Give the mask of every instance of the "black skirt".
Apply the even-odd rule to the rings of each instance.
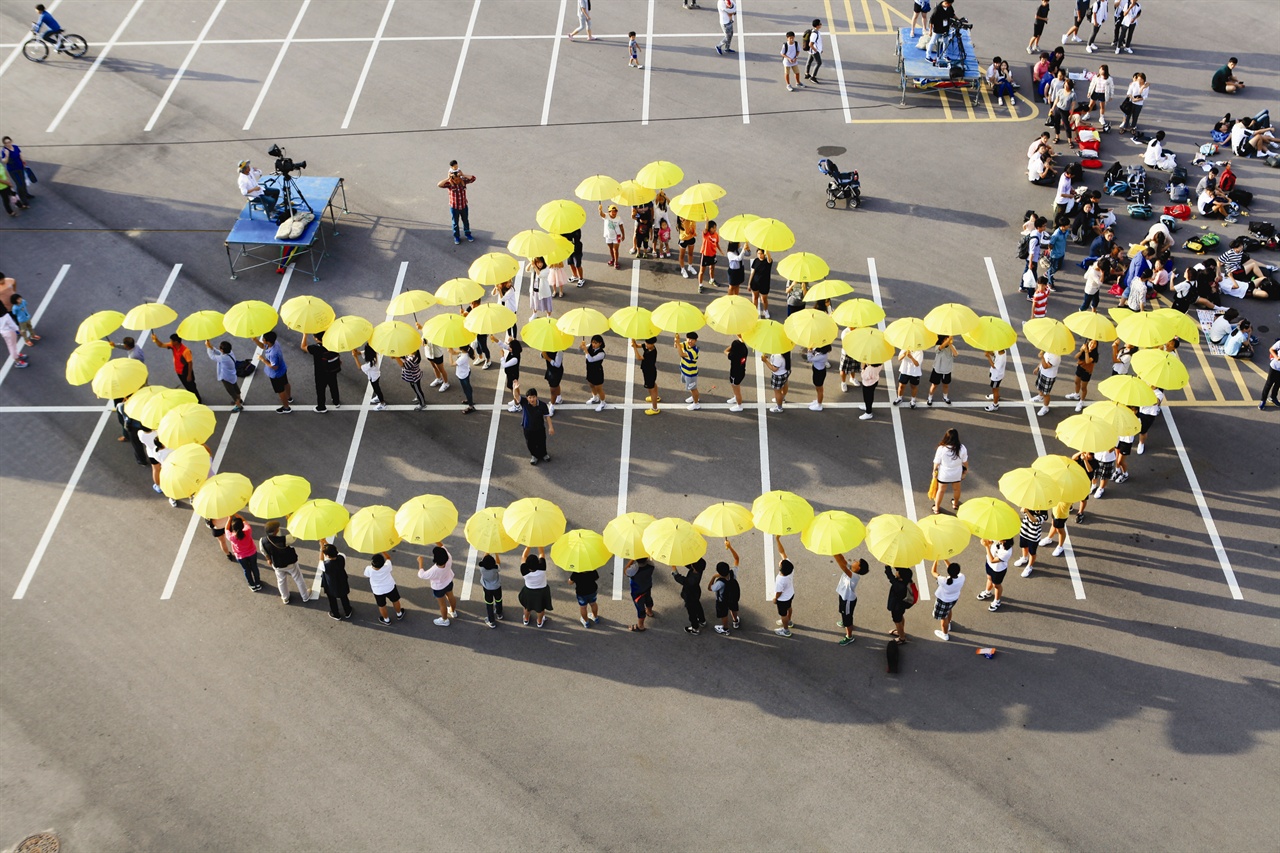
[[[553,611],[552,600],[549,588],[531,589],[527,587],[522,587],[518,595],[519,602],[524,609],[535,612]]]

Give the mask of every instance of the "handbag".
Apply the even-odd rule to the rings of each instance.
[[[1127,96],[1120,105],[1120,109],[1125,115],[1129,115],[1132,111],[1133,104]]]
[[[27,183],[34,184],[38,183],[38,179],[36,175],[33,170],[29,167],[25,167],[25,172]]]
[[[939,483],[936,474],[931,478],[931,482],[928,491],[928,498],[931,500],[935,500],[938,494],[939,488]]]

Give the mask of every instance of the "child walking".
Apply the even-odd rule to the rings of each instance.
[[[643,65],[639,61],[639,56],[640,50],[635,31],[629,31],[628,36],[629,66],[638,69],[642,69]]]
[[[990,412],[998,411],[1000,407],[1000,385],[1005,375],[1007,360],[1007,351],[1002,349],[993,353],[989,351],[985,353],[989,364],[989,380],[991,391],[985,398],[991,402],[985,407],[985,411]]]

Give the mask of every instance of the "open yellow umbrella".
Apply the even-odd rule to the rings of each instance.
[[[825,260],[814,254],[807,252],[797,252],[787,256],[778,262],[777,269],[779,275],[790,281],[807,283],[821,281],[830,273],[830,268]]]
[[[671,210],[677,213],[681,218],[697,222],[706,222],[715,219],[719,214],[719,209],[715,202],[711,201],[701,202],[692,202],[687,200],[681,195],[677,195],[669,200],[668,204]]]
[[[1175,353],[1157,349],[1146,349],[1133,354],[1131,364],[1134,373],[1143,381],[1163,390],[1178,390],[1189,384],[1189,373]]]
[[[1063,323],[1071,331],[1087,340],[1095,340],[1101,342],[1109,342],[1116,339],[1117,333],[1115,325],[1102,315],[1092,311],[1078,311],[1064,318]]]
[[[745,230],[746,238],[753,246],[764,249],[769,252],[778,252],[785,251],[793,247],[795,243],[795,237],[792,231],[781,221],[773,218],[759,218],[749,223]]]
[[[611,315],[609,319],[610,329],[615,333],[625,338],[636,340],[642,340],[658,336],[661,331],[653,321],[652,313],[646,308],[635,306],[629,306],[618,310]]]
[[[335,352],[354,350],[364,346],[368,342],[373,330],[373,324],[367,319],[354,315],[345,315],[335,319],[325,332],[324,341],[325,347]]]
[[[369,341],[370,346],[376,351],[385,355],[396,357],[403,357],[419,349],[421,341],[418,331],[415,327],[401,321],[391,320],[380,323],[373,327]]]
[[[392,316],[400,316],[414,314],[439,304],[435,296],[426,290],[418,289],[412,289],[401,293],[391,300],[388,307],[388,313]]]
[[[107,399],[114,399],[130,396],[146,383],[148,372],[146,365],[140,361],[129,359],[116,359],[107,362],[93,376],[91,388],[96,397]]]
[[[95,312],[80,323],[75,336],[75,342],[80,345],[94,340],[103,338],[120,328],[124,318],[124,314],[118,311],[110,310]]]
[[[598,334],[604,334],[609,328],[609,320],[604,314],[592,308],[586,307],[579,307],[569,311],[558,319],[556,325],[563,333],[576,337],[588,337]]]
[[[814,510],[807,500],[789,491],[774,490],[760,496],[752,503],[752,516],[755,527],[765,533],[775,535],[788,535],[802,532],[814,519]]]
[[[335,319],[335,313],[329,304],[318,297],[307,295],[300,295],[290,299],[281,306],[280,317],[285,326],[300,333],[314,334],[326,331]]]
[[[681,195],[690,203],[702,203],[716,201],[726,195],[726,190],[717,184],[706,182],[700,182],[689,186]]]
[[[484,303],[474,308],[465,317],[464,326],[467,330],[477,335],[486,335],[503,333],[517,324],[517,315],[504,305],[496,303]]]
[[[551,353],[559,352],[571,348],[574,343],[574,338],[561,331],[556,324],[556,320],[551,317],[542,317],[531,321],[520,329],[520,338],[524,344],[542,352]]]
[[[769,354],[776,354],[791,351],[794,347],[794,343],[787,335],[782,323],[771,319],[759,319],[743,336],[744,342],[750,347],[762,353]]]
[[[484,286],[477,282],[467,278],[453,278],[440,285],[435,292],[434,296],[441,305],[450,306],[459,306],[472,303],[483,298],[485,291]]]
[[[751,529],[754,523],[751,512],[745,507],[734,502],[721,501],[712,504],[699,513],[692,523],[697,530],[705,535],[723,538],[734,536]]]
[[[911,567],[925,558],[926,542],[923,532],[917,524],[903,516],[891,514],[882,514],[871,519],[867,524],[866,548],[880,562],[891,567]]]
[[[1069,457],[1058,454],[1049,454],[1033,460],[1032,468],[1049,474],[1054,477],[1062,491],[1060,500],[1072,503],[1083,499],[1088,496],[1092,486],[1090,479],[1082,467]]]
[[[705,317],[699,309],[687,302],[675,300],[663,303],[654,310],[652,316],[653,323],[664,331],[671,333],[684,334],[697,331],[705,325]]]
[[[396,531],[405,541],[418,545],[429,545],[442,541],[453,533],[457,526],[458,516],[456,508],[452,502],[440,495],[424,494],[412,498],[401,505],[394,515],[394,523]]]
[[[551,548],[550,555],[555,564],[570,573],[591,571],[600,567],[611,560],[613,556],[605,545],[603,537],[595,531],[584,529],[574,529],[566,532],[555,540]]]
[[[896,320],[887,326],[884,332],[885,339],[894,346],[906,350],[924,350],[933,346],[936,342],[938,335],[930,330],[921,318],[907,317]]]
[[[171,451],[161,464],[160,481],[161,490],[167,497],[177,500],[191,497],[208,478],[211,459],[208,450],[201,445],[193,444],[177,448]]]
[[[655,561],[673,566],[681,566],[691,564],[705,555],[707,548],[706,540],[689,522],[679,518],[669,517],[656,520],[647,526],[642,536],[643,545],[648,555]]]
[[[195,394],[184,389],[176,389],[159,386],[143,386],[126,401],[124,409],[127,416],[136,420],[148,429],[156,429],[166,414],[177,407],[187,404],[195,404],[197,399]],[[178,446],[165,441],[166,446]]]
[[[884,320],[886,315],[883,309],[873,301],[861,298],[857,298],[841,302],[832,313],[832,318],[842,327],[856,328],[874,326]]]
[[[1072,333],[1062,322],[1052,318],[1042,317],[1026,321],[1023,325],[1023,335],[1031,344],[1044,352],[1059,355],[1065,355],[1076,351],[1077,345]]]
[[[752,328],[759,319],[759,311],[747,298],[735,295],[724,295],[711,301],[705,310],[707,326],[722,334],[733,335],[743,334]]]
[[[846,331],[842,336],[842,347],[845,354],[859,362],[866,364],[882,364],[891,360],[895,352],[894,346],[886,340],[884,334],[880,329],[871,327],[861,327]]]
[[[1017,341],[1017,333],[1009,323],[1001,318],[993,316],[981,316],[974,328],[962,336],[964,341],[976,349],[986,352],[994,352],[1010,348]]]
[[[1104,452],[1116,446],[1120,432],[1114,425],[1102,419],[1097,419],[1085,414],[1077,414],[1064,419],[1058,426],[1055,432],[1056,437],[1069,447],[1078,451],[1096,452]]]
[[[964,551],[971,541],[972,535],[968,525],[958,518],[947,515],[932,515],[920,520],[917,524],[925,539],[925,547],[924,560],[940,560],[952,558]]]
[[[1178,338],[1189,343],[1194,344],[1199,343],[1201,330],[1196,320],[1187,314],[1178,311],[1170,307],[1161,307],[1152,312],[1155,316],[1167,318],[1174,326]]]
[[[652,515],[639,512],[630,512],[615,517],[604,527],[603,538],[607,548],[615,555],[624,559],[633,559],[648,556],[643,543],[643,533],[655,520]]]
[[[1139,407],[1154,405],[1157,399],[1154,392],[1149,385],[1134,375],[1114,375],[1105,379],[1097,385],[1099,392],[1108,399],[1125,406]]]
[[[246,506],[253,491],[253,486],[248,477],[238,473],[224,472],[208,478],[192,496],[192,504],[196,514],[205,519],[216,519],[226,517],[238,512]]]
[[[1102,400],[1085,407],[1083,413],[1095,418],[1105,421],[1116,427],[1121,436],[1134,435],[1140,431],[1141,425],[1140,420],[1130,407],[1108,400]]]
[[[468,278],[481,285],[490,286],[497,285],[514,279],[520,273],[520,264],[516,258],[504,253],[492,252],[481,256],[472,263],[468,270]],[[438,290],[436,296],[440,299],[440,294]]]
[[[254,490],[248,502],[249,512],[260,518],[279,518],[288,516],[296,512],[310,498],[311,486],[307,480],[299,476],[286,474],[273,476],[259,484]],[[346,516],[339,525],[339,529],[345,524]],[[298,530],[294,529],[290,531],[295,535],[299,535]]]
[[[668,161],[659,160],[647,164],[639,170],[634,181],[641,186],[656,190],[665,189],[676,185],[684,180],[683,170],[675,164]]]
[[[374,554],[389,551],[401,542],[401,538],[395,527],[395,512],[391,507],[383,505],[370,505],[362,508],[351,516],[344,528],[344,537],[348,545],[358,552]]]
[[[856,516],[841,510],[829,510],[815,515],[801,535],[801,541],[805,548],[813,553],[826,556],[831,556],[851,551],[864,541],[866,534],[866,527]]]
[[[1176,318],[1151,312],[1130,312],[1116,323],[1117,335],[1124,341],[1137,347],[1152,347],[1164,345],[1177,336],[1182,324]]]
[[[582,228],[586,221],[586,213],[583,207],[575,202],[563,199],[548,202],[542,205],[537,212],[535,218],[538,225],[550,233],[559,234],[566,234]]]
[[[557,256],[563,255],[566,259],[572,251],[572,243],[562,236],[538,230],[531,229],[519,232],[509,240],[507,247],[510,252],[516,256],[531,259],[538,257]]]
[[[1062,500],[1062,491],[1061,486],[1051,473],[1030,467],[1012,469],[1000,477],[998,485],[1003,496],[1016,506],[1037,510],[1043,510],[1051,508]]]
[[[940,305],[931,310],[923,319],[925,326],[932,332],[939,335],[959,336],[971,331],[978,325],[979,319],[977,314],[968,306],[958,303],[951,302]]]
[[[845,281],[836,279],[826,279],[812,285],[804,295],[804,302],[813,302],[825,300],[832,300],[854,292],[854,288]]]
[[[459,314],[438,314],[427,320],[422,329],[422,338],[442,347],[455,348],[469,345],[477,336],[466,328],[465,318]]]
[[[278,320],[278,315],[272,306],[260,300],[245,300],[232,306],[223,317],[223,324],[227,333],[237,337],[250,338],[257,338],[274,327]]]
[[[177,313],[169,306],[159,303],[143,303],[130,310],[124,317],[121,324],[126,329],[141,331],[162,328],[177,319]]]
[[[103,340],[95,339],[79,345],[67,359],[65,373],[67,382],[75,387],[91,382],[98,370],[110,361],[113,350],[112,344]]]
[[[478,511],[469,518],[464,527],[464,536],[471,546],[484,553],[502,553],[515,548],[518,544],[506,532],[503,525],[505,507],[489,507]]]
[[[959,508],[956,517],[968,525],[974,535],[984,539],[995,540],[1004,540],[1016,536],[1020,530],[1021,520],[1019,512],[1000,499],[989,497],[981,497],[968,499]]]
[[[749,224],[760,218],[753,214],[738,214],[728,219],[718,227],[719,233],[724,240],[740,242],[747,242],[746,229]]]
[[[299,539],[314,541],[323,539],[332,541],[346,526],[350,518],[350,514],[346,508],[329,499],[312,499],[304,502],[288,517],[288,530]],[[251,511],[262,517],[267,517],[262,513],[252,510],[253,498],[251,498]]]
[[[784,322],[784,330],[788,338],[801,346],[811,349],[828,345],[834,341],[839,334],[839,327],[828,313],[811,308],[806,308],[789,315]]]
[[[575,196],[586,201],[601,202],[610,199],[617,194],[620,184],[614,179],[604,175],[594,175],[583,180],[575,189]]]
[[[517,500],[507,507],[503,516],[503,525],[508,535],[519,544],[531,547],[542,547],[550,545],[564,533],[566,528],[565,516],[558,506],[542,498],[530,497]]]
[[[225,334],[226,330],[223,323],[224,313],[213,310],[200,310],[189,315],[178,325],[177,333],[183,340],[210,340]]]
[[[161,441],[166,447],[175,448],[189,444],[201,444],[208,440],[216,428],[216,418],[213,411],[207,406],[193,402],[184,402],[167,411],[159,421],[156,430]]]
[[[617,192],[610,198],[613,203],[626,206],[637,206],[654,200],[656,196],[655,190],[642,186],[632,180],[626,180],[619,183]]]

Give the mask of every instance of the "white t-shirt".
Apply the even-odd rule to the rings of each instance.
[[[906,351],[900,361],[900,373],[904,376],[922,376],[923,351]],[[914,364],[911,359],[916,359]]]
[[[940,483],[952,483],[957,482],[961,479],[965,465],[968,461],[967,448],[962,443],[958,455],[953,455],[949,447],[941,446],[937,447],[933,461],[938,471],[937,476]]]
[[[787,372],[786,367],[786,360],[782,354],[774,354],[770,356],[770,363],[775,369],[776,367],[775,374],[782,374]]]
[[[964,574],[960,573],[954,579],[938,577],[937,588],[935,594],[937,600],[943,602],[954,602],[958,600],[966,579]]]
[[[364,575],[370,579],[371,591],[376,595],[384,595],[392,591],[396,587],[392,574],[393,567],[391,561],[386,561],[381,568],[375,568],[371,565],[365,566]]]
[[[371,383],[380,379],[380,369],[376,360],[372,362],[362,362],[361,369],[368,378]]]
[[[1040,179],[1044,170],[1044,162],[1040,155],[1037,153],[1031,156],[1028,161],[1027,174],[1029,181],[1034,181]]]
[[[717,7],[719,14],[719,21],[722,26],[733,22],[737,11],[737,7],[734,0],[718,0]]]
[[[783,602],[791,600],[794,596],[794,583],[793,576],[778,574],[775,579],[775,599]]]
[[[857,588],[862,576],[855,574],[849,576],[842,573],[837,583],[836,591],[842,601],[850,602],[857,600]]]
[[[547,572],[543,569],[531,571],[523,576],[524,585],[529,589],[542,589],[547,587]]]
[[[1132,26],[1138,18],[1141,12],[1141,8],[1140,3],[1134,2],[1127,10],[1122,19],[1123,26]]]
[[[1150,406],[1144,406],[1139,408],[1139,413],[1153,416],[1160,414],[1160,406],[1166,397],[1160,389],[1153,389],[1156,396],[1156,403]]]
[[[993,571],[998,572],[1007,570],[1010,553],[1009,549],[1005,548],[1002,542],[995,542],[992,546],[986,561]]]
[[[788,43],[784,42],[780,52],[784,62],[784,66],[790,67],[794,67],[798,65],[799,42]]]
[[[1130,82],[1130,84],[1127,89],[1126,94],[1132,103],[1140,106],[1144,104],[1149,92],[1149,86],[1143,84],[1136,80]]]
[[[1040,374],[1046,378],[1057,378],[1061,356],[1049,353],[1044,353]],[[1048,362],[1049,366],[1047,368],[1043,366],[1044,362]]]
[[[469,378],[472,367],[472,360],[465,352],[459,354],[456,361],[456,375],[459,380]]]
[[[1058,180],[1055,204],[1060,205],[1068,206],[1073,204],[1072,191],[1072,180],[1065,169]]]
[[[1103,280],[1103,274],[1099,264],[1096,262],[1089,266],[1084,275],[1084,294],[1091,295],[1098,293],[1101,287]]]
[[[1280,370],[1280,340],[1276,341],[1269,350],[1269,354],[1270,358],[1269,363],[1269,368],[1276,370]]]
[[[1232,151],[1238,151],[1240,144],[1248,135],[1248,130],[1243,121],[1238,120],[1233,124],[1230,135],[1230,147]]]
[[[1208,337],[1211,343],[1220,344],[1224,342],[1232,330],[1232,325],[1224,316],[1220,315],[1214,319],[1208,332]]]
[[[261,170],[253,168],[247,173],[240,173],[238,176],[238,186],[243,196],[250,199],[256,198],[263,195],[263,190],[258,185],[258,181],[262,174]]]
[[[810,45],[811,51],[821,54],[824,50],[822,35],[821,31],[815,28],[810,35]]]
[[[1147,146],[1144,158],[1145,165],[1152,167],[1158,166],[1163,156],[1163,147],[1160,140],[1152,139]]]
[[[1002,381],[1005,375],[1007,360],[1007,352],[994,353],[992,358],[994,362],[989,369],[989,375],[990,381]]]
[[[1202,216],[1206,216],[1210,214],[1215,198],[1213,193],[1207,188],[1201,192],[1197,200],[1197,211]]]
[[[432,565],[427,568],[419,570],[418,575],[422,580],[427,580],[433,590],[442,590],[454,582],[455,578],[451,555],[443,566]]]

